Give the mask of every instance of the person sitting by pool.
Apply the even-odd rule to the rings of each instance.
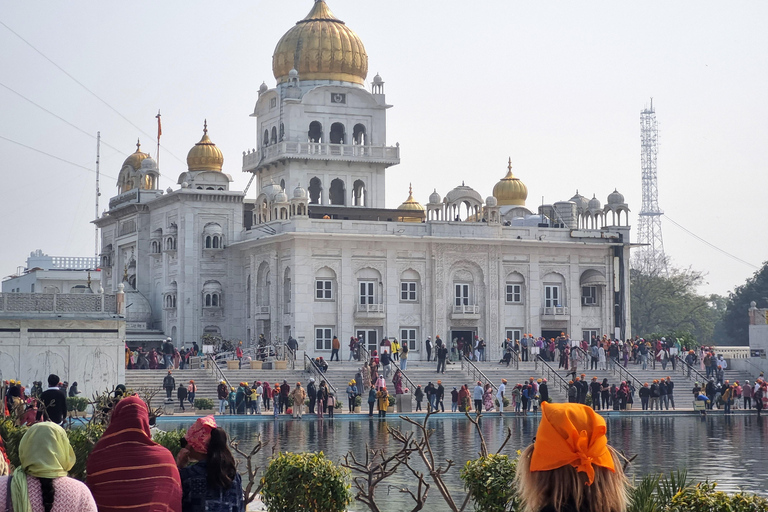
[[[236,469],[235,461],[228,446],[227,435],[223,429],[217,427],[214,416],[211,415],[198,419],[188,430],[184,438],[186,445],[179,452],[176,459],[180,474],[182,487],[182,511],[221,510],[243,512],[245,509],[241,478]]]
[[[618,454],[607,442],[605,420],[590,407],[580,404],[569,403],[555,404],[544,402],[542,406],[542,414],[534,442],[523,451],[519,459],[515,480],[523,505],[522,512],[626,512],[628,505],[628,485]]]

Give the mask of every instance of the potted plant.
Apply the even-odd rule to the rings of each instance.
[[[356,413],[360,413],[361,411],[362,397],[361,395],[356,395],[354,401],[354,406],[355,404],[354,411]]]
[[[214,414],[214,404],[212,399],[206,398],[195,398],[194,403],[194,407],[198,413],[205,415]]]
[[[386,410],[388,414],[393,414],[394,412],[394,402],[393,398],[390,394],[387,398],[387,402],[388,404]]]
[[[475,510],[481,510],[491,512],[504,512],[508,510],[517,510],[518,500],[514,481],[517,463],[517,459],[501,454],[489,454],[474,460],[467,461],[459,476],[464,481],[464,487],[472,498],[475,504]]]

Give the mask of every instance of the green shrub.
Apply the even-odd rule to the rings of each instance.
[[[262,479],[262,494],[264,502],[271,512],[293,512],[299,510],[315,512],[343,512],[351,502],[350,487],[348,483],[349,471],[326,459],[323,453],[297,453],[283,452],[274,457],[269,463]]]
[[[195,398],[194,403],[194,408],[200,410],[210,410],[214,408],[214,403],[212,399],[206,398]]]
[[[168,449],[173,455],[175,459],[181,449],[181,440],[187,432],[183,428],[171,431],[158,431],[153,437],[154,441]]]
[[[0,436],[4,441],[6,453],[10,462],[13,467],[19,467],[20,463],[18,451],[20,442],[28,427],[24,426],[20,427],[16,426],[12,417],[5,417],[0,422]]]
[[[103,425],[93,423],[89,423],[84,426],[79,426],[75,428],[69,428],[66,430],[69,441],[74,451],[76,457],[76,461],[73,467],[69,472],[69,476],[84,481],[86,477],[86,462],[97,441],[101,438],[105,430]]]
[[[342,405],[341,401],[337,400],[335,403],[334,408],[340,410],[342,409]]]
[[[476,511],[489,512],[503,512],[507,510],[516,510],[517,504],[517,497],[516,490],[513,484],[516,471],[517,459],[500,454],[489,454],[488,456],[468,461],[460,473],[465,488],[472,497]]]
[[[687,488],[674,495],[666,508],[665,512],[705,512],[713,511],[718,512],[722,511],[733,512],[751,512],[768,510],[768,499],[757,495],[740,493],[730,494],[716,490],[716,483],[703,482],[693,487]]]
[[[356,395],[354,399],[354,403],[356,407],[360,407],[362,403],[362,396],[360,395]]]
[[[89,403],[88,399],[84,397],[67,397],[67,410],[70,412],[74,411],[83,412],[85,411]]]

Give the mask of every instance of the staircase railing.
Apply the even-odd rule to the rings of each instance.
[[[743,359],[739,359],[739,361],[743,361],[753,368],[753,372],[756,375],[764,374],[764,370],[755,364],[750,361],[750,360],[746,358],[741,358]]]
[[[634,384],[635,389],[639,389],[643,386],[643,382],[633,375],[630,371],[625,368],[620,364],[614,364],[613,370],[614,376],[618,373],[622,380],[627,381]]]
[[[305,370],[315,374],[319,382],[321,381],[325,381],[329,388],[338,396],[338,391],[329,380],[325,377],[325,373],[321,370],[314,360],[305,353],[304,355],[305,361]]]
[[[361,362],[370,362],[370,353],[363,343],[358,344],[358,351],[359,357]]]
[[[578,364],[582,369],[586,369],[591,357],[584,349],[579,346],[575,346],[571,348],[571,354],[576,353],[577,355]],[[577,368],[573,368],[574,372]]]
[[[465,369],[467,373],[473,380],[483,382],[486,384],[490,384],[495,392],[499,388],[470,360],[466,356],[462,356],[461,363],[461,368],[464,372]]]
[[[546,361],[538,354],[535,359],[535,369],[540,372],[550,381],[552,381],[565,392],[567,397],[569,386],[567,381]]]
[[[210,372],[212,376],[218,376],[219,379],[223,379],[227,385],[227,389],[232,388],[226,376],[218,365],[211,353],[207,354],[206,355],[209,362],[208,367],[209,365]]]
[[[410,387],[409,389],[415,391],[416,387],[416,384],[409,378],[404,370],[399,366],[398,362],[391,360],[391,364],[393,364],[397,372],[398,369],[401,373],[401,374]]]
[[[679,355],[675,355],[675,358],[678,364],[677,368],[685,375],[688,379],[693,380],[692,374],[695,375],[699,382],[705,382],[708,380],[706,376],[685,361]]]

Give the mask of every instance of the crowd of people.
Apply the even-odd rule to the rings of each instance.
[[[200,355],[200,350],[197,342],[193,342],[192,347],[178,349],[173,343],[170,337],[164,341],[159,349],[153,348],[146,350],[141,346],[132,351],[126,343],[125,348],[125,369],[180,369],[189,368],[190,358]]]
[[[175,459],[169,450],[153,441],[150,430],[149,409],[146,403],[138,396],[126,396],[118,401],[111,413],[108,426],[86,460],[87,479],[85,483],[66,476],[77,460],[65,430],[53,420],[35,423],[24,433],[17,452],[21,463],[9,476],[10,464],[0,444],[0,510],[59,512],[116,512],[126,510],[144,511],[163,510],[171,512],[244,512],[245,504],[242,482],[229,446],[227,433],[217,426],[214,416],[201,417],[189,428],[181,441],[182,447]]]

